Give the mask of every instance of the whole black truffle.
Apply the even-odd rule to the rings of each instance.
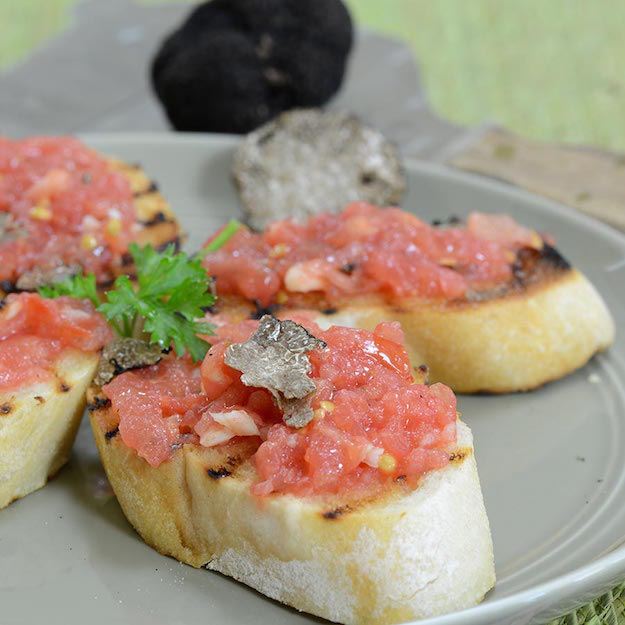
[[[154,59],[152,67],[152,84],[172,124],[177,130],[246,133],[271,119],[281,112],[296,107],[321,106],[340,88],[353,38],[351,17],[341,0],[213,0],[194,9],[182,26],[166,39]]]

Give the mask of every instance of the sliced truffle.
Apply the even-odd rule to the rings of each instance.
[[[27,235],[26,231],[23,227],[16,223],[13,217],[10,213],[0,212],[0,243],[6,243]]]
[[[261,318],[258,329],[247,342],[230,345],[226,351],[224,360],[227,365],[242,372],[241,380],[245,385],[264,388],[270,391],[274,397],[278,406],[283,412],[283,418],[286,424],[295,427],[303,427],[312,419],[313,415],[310,400],[316,388],[310,376],[311,366],[307,353],[312,350],[325,348],[326,344],[309,333],[304,327],[290,320],[281,321],[270,315],[266,315]]]
[[[46,267],[37,266],[21,275],[16,282],[16,286],[18,290],[27,291],[35,291],[41,287],[55,284],[80,273],[81,269],[80,265],[74,264],[68,266],[62,263]]]
[[[106,345],[103,350],[98,369],[94,381],[95,385],[102,386],[111,381],[114,376],[125,371],[157,364],[163,358],[163,352],[160,347],[135,338],[119,338]]]
[[[398,149],[379,132],[363,124],[351,114],[322,112],[314,108],[288,112],[248,135],[236,152],[233,165],[233,174],[250,226],[261,230],[271,221],[287,218],[303,219],[319,212],[339,212],[349,202],[359,200],[383,206],[400,204],[406,185]]]
[[[246,133],[271,119],[282,111],[297,107],[322,106],[341,86],[353,37],[351,17],[341,0],[211,0],[196,7],[183,24],[164,41],[152,64],[152,83],[170,121],[177,130],[240,133]]]

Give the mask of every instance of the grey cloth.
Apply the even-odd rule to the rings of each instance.
[[[75,7],[69,28],[44,44],[23,62],[0,74],[0,133],[15,137],[41,133],[70,133],[106,131],[168,131],[169,126],[149,85],[148,74],[149,62],[164,35],[179,24],[191,8],[188,4],[143,5],[129,0],[84,0]],[[369,32],[359,32],[351,58],[347,77],[341,91],[329,105],[333,109],[353,111],[398,144],[404,154],[424,158],[432,157],[463,135],[465,131],[436,117],[428,108],[411,49],[396,40]]]

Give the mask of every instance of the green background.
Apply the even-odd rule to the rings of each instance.
[[[487,121],[497,122],[528,137],[625,149],[625,0],[346,0],[359,23],[402,38],[410,44],[419,60],[423,80],[433,109],[445,118],[468,126]],[[0,0],[0,69],[25,57],[31,49],[63,28],[69,18],[68,10],[77,0]],[[141,0],[155,5],[164,0]]]

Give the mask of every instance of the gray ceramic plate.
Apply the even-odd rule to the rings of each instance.
[[[480,607],[423,622],[429,625],[520,625],[543,622],[587,601],[625,577],[625,374],[625,342],[621,333],[614,348],[571,376],[530,394],[460,398],[461,411],[476,436],[478,464],[495,544],[498,585]],[[0,512],[0,623],[21,624],[159,625],[223,623],[261,625],[309,622],[315,620],[282,606],[225,577],[179,564],[145,546],[126,522],[106,482],[85,421],[70,465],[47,487]],[[418,163],[407,164],[410,189],[404,205],[427,219],[476,210],[508,212],[523,223],[556,234],[559,248],[589,276],[607,300],[620,328],[625,324],[625,238],[609,228],[562,207],[493,182]],[[188,248],[197,248],[210,231],[238,213],[237,200],[229,179],[229,166],[236,139],[228,137],[164,135],[110,135],[85,138],[95,148],[130,161],[141,162],[170,200],[189,236]]]

